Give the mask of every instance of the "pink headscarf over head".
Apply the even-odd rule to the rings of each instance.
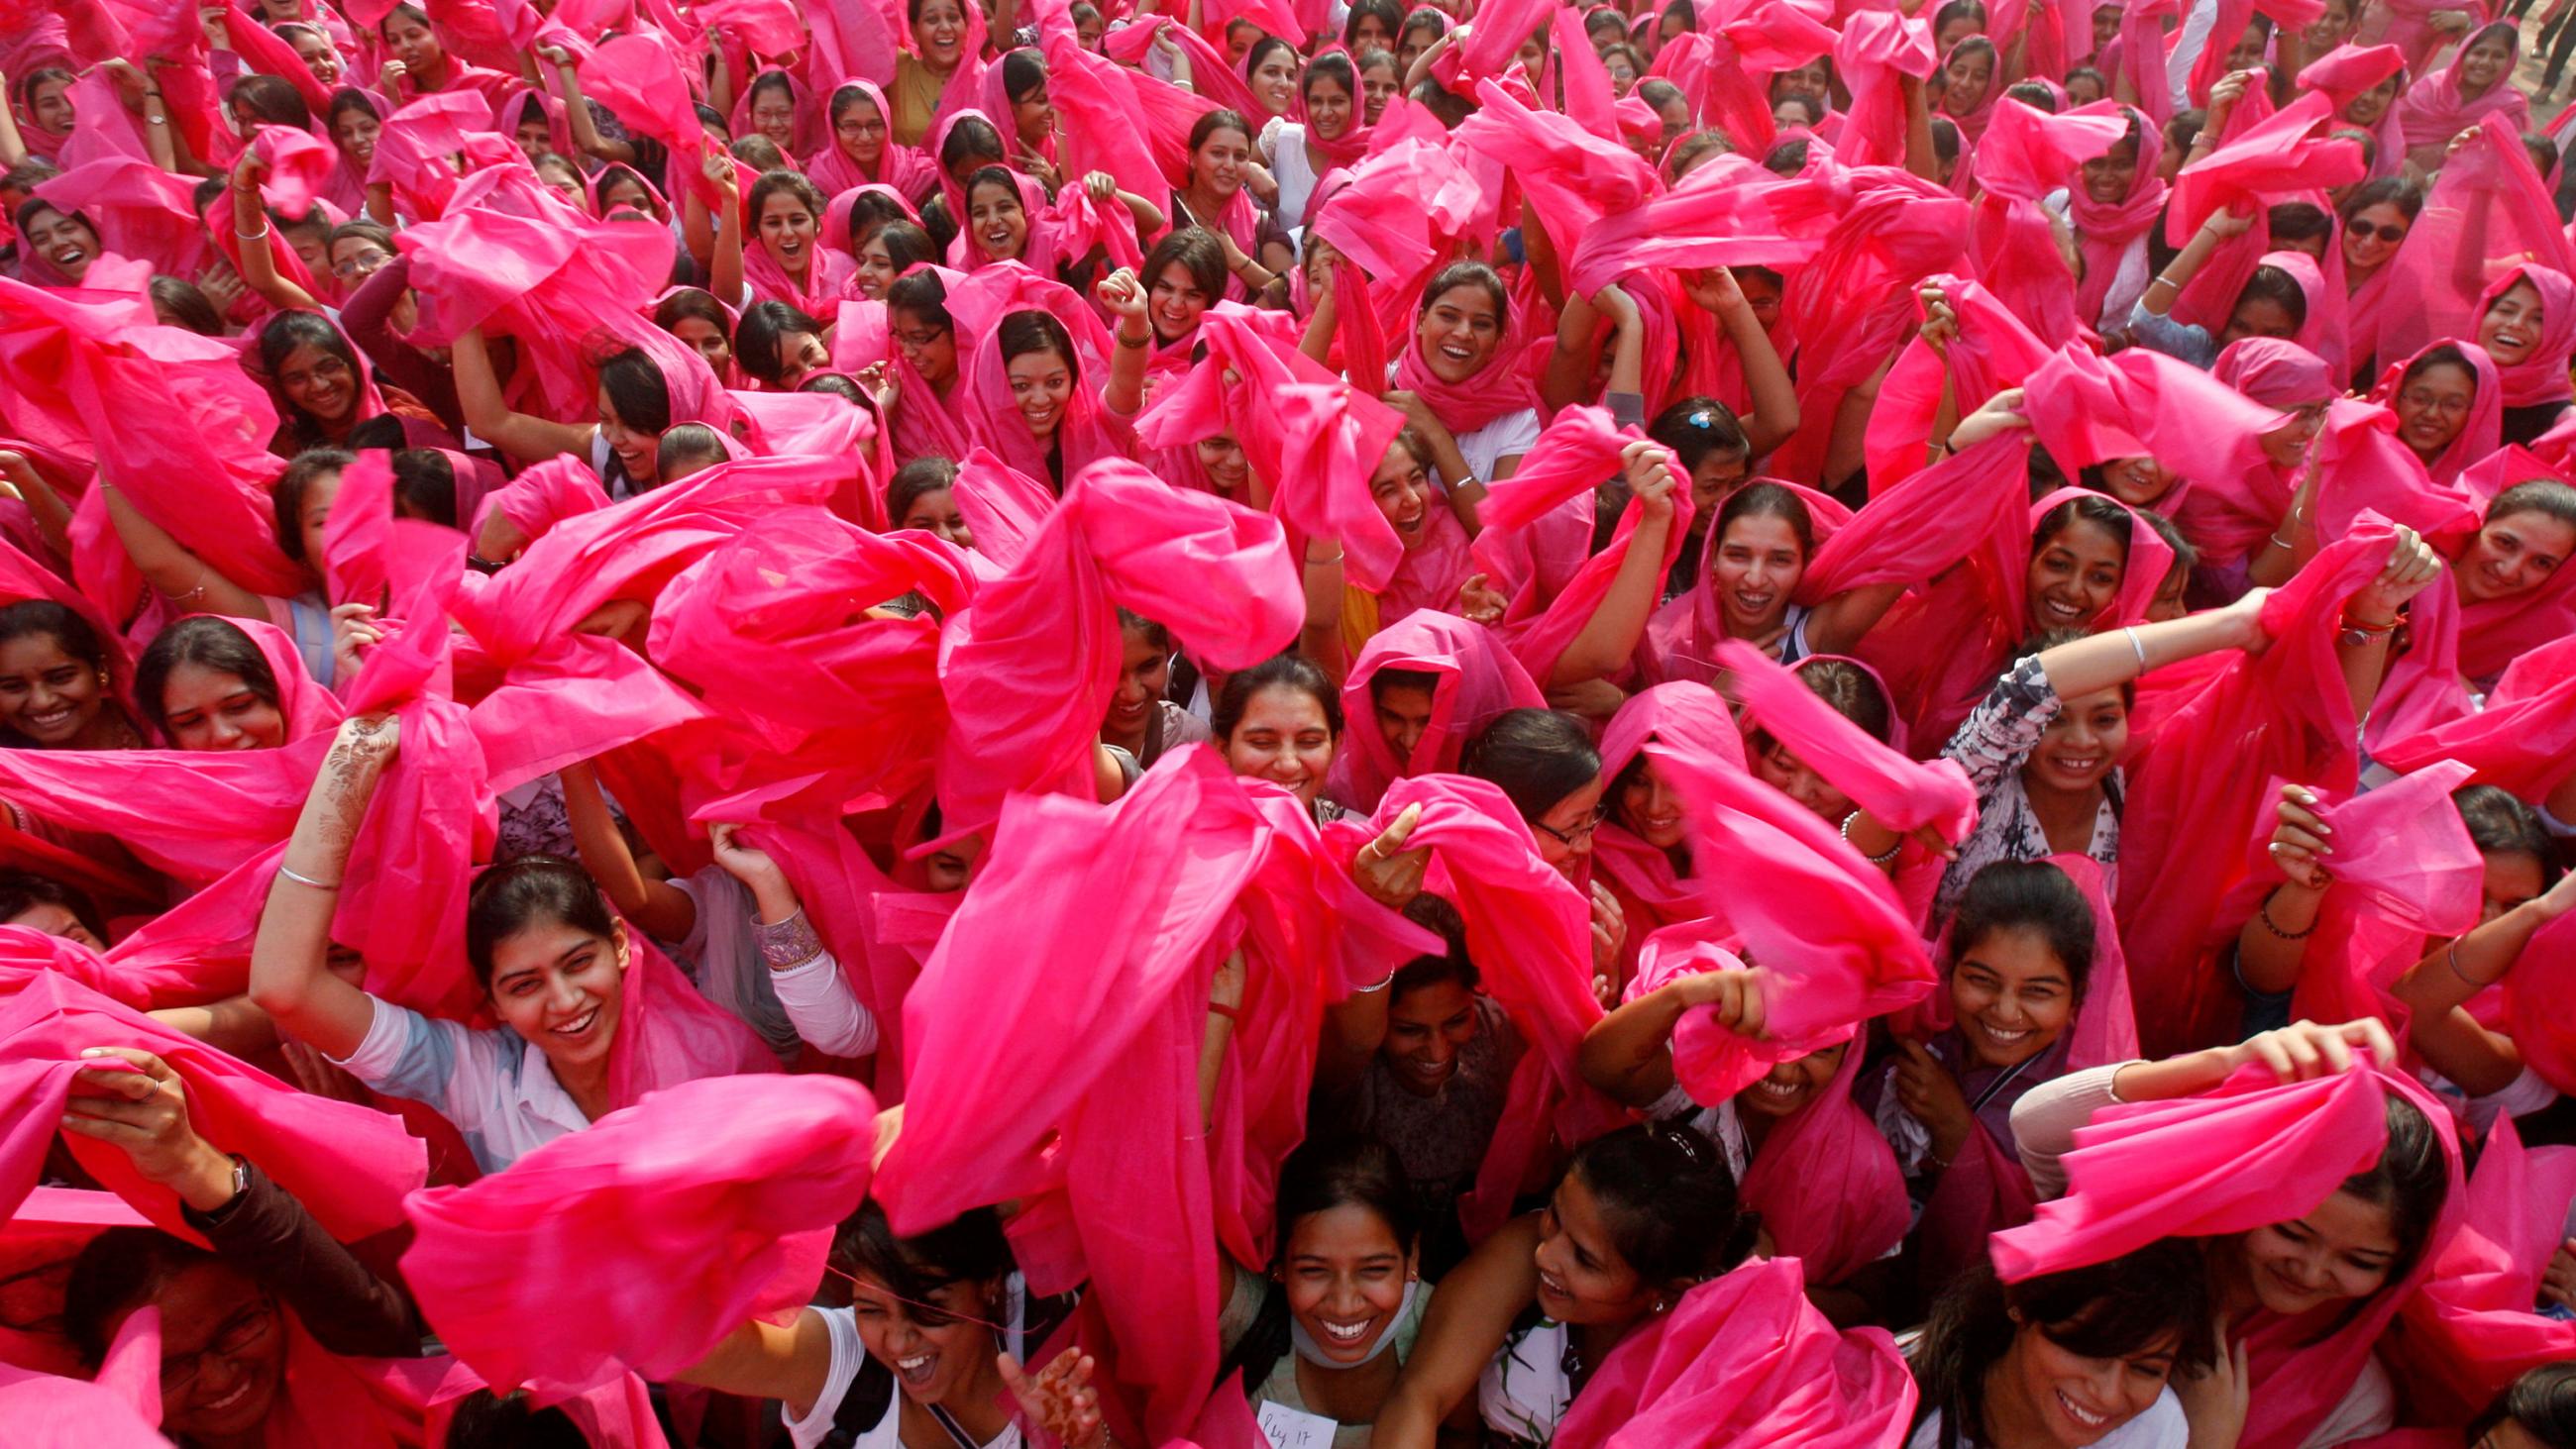
[[[2464,38],[2449,63],[2404,91],[2394,106],[2409,159],[2436,170],[2443,163],[2443,150],[2454,137],[2493,116],[2518,133],[2529,126],[2529,99],[2515,82],[2514,65],[2520,54],[2519,36],[2512,24],[2500,20],[2480,27]],[[2462,90],[2462,67],[2469,51],[2489,35],[2503,35],[2514,53],[2484,94],[2469,98]]]
[[[1543,695],[1499,639],[1488,630],[1447,613],[1421,609],[1379,631],[1357,655],[1341,692],[1346,723],[1328,777],[1327,794],[1355,810],[1375,813],[1385,788],[1397,779],[1436,773],[1454,773],[1463,743],[1504,710],[1546,707]],[[1382,669],[1434,675],[1431,719],[1409,759],[1399,759],[1377,722],[1373,683]]]
[[[949,292],[947,304],[960,336],[975,338],[971,353],[960,359],[963,416],[973,440],[991,448],[1006,464],[1032,477],[1069,479],[1089,463],[1131,457],[1135,441],[1130,423],[1108,412],[1102,397],[1110,366],[1111,341],[1096,312],[1068,287],[1042,277],[1014,261],[985,266]],[[1012,394],[1001,348],[1001,326],[1013,313],[1043,311],[1061,325],[1073,344],[1074,356],[1065,359],[1075,378],[1049,443],[1034,437]],[[1050,451],[1059,459],[1060,469],[1049,467]]]
[[[2537,293],[2542,311],[2540,333],[2521,362],[2497,365],[2503,408],[2515,408],[2567,402],[2576,396],[2569,379],[2570,357],[2576,354],[2576,281],[2557,268],[2527,261],[2496,276],[2478,297],[2473,316],[2481,322],[2489,309],[2517,284],[2528,284]]]
[[[1507,299],[1501,301],[1500,336],[1489,359],[1477,372],[1461,382],[1451,382],[1435,374],[1423,356],[1419,329],[1409,332],[1395,368],[1394,387],[1415,393],[1453,435],[1464,436],[1510,414],[1539,407],[1536,391],[1519,367],[1521,350],[1516,340],[1521,335]],[[1438,299],[1427,283],[1419,304],[1424,311]],[[1480,298],[1487,296],[1482,286],[1468,286]]]
[[[1685,749],[1744,770],[1746,749],[1725,701],[1703,683],[1676,681],[1651,687],[1629,698],[1613,716],[1602,738],[1604,804],[1612,814],[1594,833],[1594,874],[1620,898],[1632,943],[1642,943],[1650,931],[1704,915],[1703,887],[1681,874],[1668,854],[1620,822],[1625,808],[1618,796],[1620,776],[1643,754],[1650,740]]]
[[[2471,341],[2430,343],[2411,357],[2387,364],[2370,396],[2370,401],[2393,409],[2402,393],[2406,373],[2438,350],[2448,350],[2469,367],[2473,377],[2473,392],[2466,420],[2440,454],[2425,463],[2426,471],[2436,485],[2457,481],[2471,464],[2487,458],[2500,445],[2503,406],[2502,387],[2495,364],[2484,350]]]
[[[819,145],[806,160],[805,172],[826,195],[835,197],[854,188],[871,184],[884,184],[894,189],[910,205],[917,206],[939,189],[938,169],[927,153],[918,148],[900,145],[891,138],[891,107],[879,85],[856,76],[845,79],[822,103],[823,136]],[[872,173],[845,154],[830,116],[830,106],[846,91],[856,91],[875,107],[887,130],[881,153]]]

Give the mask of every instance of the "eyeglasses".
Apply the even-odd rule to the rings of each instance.
[[[2381,224],[2375,225],[2355,223],[2350,228],[2348,233],[2358,238],[2375,237],[2382,242],[2392,244],[2401,243],[2409,233],[2406,227],[2394,224]]]
[[[331,269],[335,275],[343,279],[369,275],[386,265],[391,259],[390,254],[377,250],[370,250],[333,264]]]
[[[1538,821],[1531,822],[1532,828],[1549,836],[1570,847],[1578,845],[1591,838],[1607,817],[1608,807],[1607,802],[1596,806],[1590,817],[1570,830],[1561,830]]]
[[[265,1341],[275,1329],[277,1309],[274,1299],[263,1297],[261,1301],[242,1310],[225,1323],[205,1348],[191,1353],[163,1356],[160,1368],[160,1385],[164,1399],[180,1395],[197,1380],[207,1359],[218,1356],[233,1363]]]

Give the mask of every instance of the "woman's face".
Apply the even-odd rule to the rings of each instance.
[[[659,433],[648,433],[627,424],[619,415],[607,391],[603,388],[597,396],[600,433],[631,479],[639,483],[659,482],[658,461]]]
[[[1601,817],[1601,800],[1606,782],[1597,777],[1566,797],[1531,824],[1531,832],[1543,861],[1570,879],[1574,879],[1593,852],[1594,835]]]
[[[1784,745],[1774,741],[1769,748],[1754,757],[1751,762],[1756,776],[1830,823],[1838,825],[1857,808],[1849,798],[1809,767]]]
[[[542,114],[532,118],[522,119],[513,131],[513,140],[522,154],[532,163],[539,157],[553,150],[550,125]]]
[[[893,1373],[906,1398],[919,1404],[963,1403],[993,1356],[992,1330],[985,1325],[997,1319],[1000,1284],[957,1280],[944,1284],[920,1303],[908,1301],[871,1276],[856,1278],[853,1307],[861,1343],[868,1355]]]
[[[1309,124],[1318,138],[1329,140],[1339,138],[1350,129],[1352,122],[1353,97],[1336,76],[1317,77],[1306,89],[1305,96]]]
[[[1123,630],[1123,651],[1120,670],[1103,728],[1106,733],[1128,738],[1141,733],[1168,685],[1170,673],[1170,652],[1159,647],[1140,630]]]
[[[604,937],[560,920],[539,920],[503,937],[493,948],[490,998],[500,1022],[537,1047],[562,1076],[567,1068],[585,1070],[605,1067],[620,1022],[628,947],[622,922]]]
[[[2366,1297],[2384,1287],[2400,1250],[2395,1221],[2387,1207],[2338,1191],[2304,1217],[2255,1229],[2234,1240],[2218,1268],[2265,1309],[2284,1316],[2295,1316]]]
[[[2097,204],[2110,205],[2125,201],[2134,187],[2138,173],[2139,143],[2133,139],[2123,139],[2102,155],[2082,163],[2082,178],[2088,199]]]
[[[1076,22],[1075,31],[1081,49],[1097,54],[1101,53],[1105,35],[1106,19],[1095,12]]]
[[[1262,31],[1249,20],[1238,19],[1229,23],[1225,31],[1226,55],[1229,66],[1240,70],[1251,48],[1261,37]]]
[[[1371,478],[1371,494],[1383,516],[1395,530],[1407,551],[1419,547],[1427,539],[1431,492],[1427,469],[1400,441],[1389,448]]]
[[[2499,367],[2513,366],[2528,359],[2541,338],[2545,314],[2539,292],[2527,280],[2516,283],[2494,301],[2481,317],[2476,340]]]
[[[75,284],[82,280],[100,251],[97,235],[86,221],[48,206],[37,209],[29,219],[24,240],[29,253],[43,257],[58,271]]]
[[[961,548],[972,548],[972,539],[968,525],[957,503],[953,489],[943,488],[926,491],[916,496],[896,526],[900,529],[909,529],[929,532]]]
[[[1415,59],[1440,37],[1436,27],[1426,24],[1407,27],[1400,35],[1396,56],[1399,66],[1408,74]]]
[[[1821,106],[1829,106],[1831,97],[1830,69],[1826,61],[1820,58],[1794,69],[1776,73],[1771,82],[1769,94],[1776,101],[1790,95],[1802,95],[1812,98]]]
[[[1249,463],[1238,441],[1226,433],[1199,440],[1195,445],[1196,456],[1209,481],[1219,493],[1239,502],[1252,482]]]
[[[372,160],[382,128],[381,122],[375,115],[363,110],[353,108],[339,114],[332,124],[333,142],[353,166],[363,171]]]
[[[773,84],[759,88],[753,96],[749,116],[753,132],[768,139],[790,157],[795,154],[796,113],[793,92],[784,86]]]
[[[1357,1203],[1346,1203],[1298,1218],[1290,1228],[1281,1266],[1289,1313],[1306,1330],[1330,1367],[1345,1367],[1366,1362],[1382,1336],[1392,1330],[1402,1309],[1413,1260],[1382,1215]]]
[[[1730,638],[1759,638],[1780,627],[1805,566],[1805,552],[1789,520],[1770,515],[1747,515],[1732,520],[1714,546],[1709,567],[1709,586],[1717,600]]]
[[[1798,1058],[1776,1063],[1768,1072],[1733,1098],[1738,1113],[1778,1122],[1810,1103],[1828,1085],[1841,1066],[1850,1044],[1845,1041]]]
[[[1005,376],[1015,406],[1034,439],[1052,440],[1070,402],[1073,389],[1073,375],[1065,359],[1051,348],[1015,356],[1005,364]]]
[[[2461,91],[2471,97],[2482,95],[2503,78],[2511,66],[2514,53],[2512,44],[2501,31],[2480,35],[2467,47],[2460,60]]]
[[[804,199],[791,190],[778,190],[764,198],[757,221],[761,241],[781,268],[793,277],[803,275],[811,260],[816,239],[817,219]]]
[[[692,316],[679,318],[670,329],[674,336],[697,351],[719,377],[725,376],[732,365],[731,343],[722,327],[706,319]]]
[[[2191,571],[2183,566],[2170,569],[2143,613],[2145,622],[2154,623],[2168,622],[2186,617],[2191,612],[2186,599]]]
[[[1364,67],[1359,74],[1363,97],[1365,122],[1373,126],[1381,119],[1388,104],[1400,89],[1401,77],[1394,65],[1379,63]]]
[[[288,1336],[278,1303],[243,1275],[220,1264],[196,1263],[173,1274],[151,1301],[161,1316],[160,1388],[163,1429],[183,1442],[225,1442],[257,1435],[282,1391]]]
[[[1655,1297],[1658,1285],[1646,1283],[1618,1252],[1602,1204],[1577,1170],[1566,1173],[1541,1218],[1542,1238],[1535,1251],[1538,1307],[1551,1320],[1570,1325],[1618,1323],[1643,1315]]]
[[[317,82],[326,89],[335,89],[339,82],[342,66],[338,51],[325,36],[299,29],[290,39],[291,46]]]
[[[1435,690],[1426,686],[1380,683],[1372,688],[1374,717],[1384,741],[1402,768],[1409,768],[1415,753],[1431,724],[1436,711]]]
[[[1372,50],[1394,50],[1395,41],[1382,18],[1376,14],[1364,12],[1355,18],[1350,32],[1348,48],[1353,55],[1363,55]]]
[[[403,64],[416,82],[439,71],[445,58],[443,50],[428,24],[407,15],[396,13],[388,15],[382,32],[391,56]]]
[[[1333,754],[1333,736],[1321,702],[1304,690],[1275,684],[1254,692],[1223,746],[1228,764],[1235,775],[1269,780],[1291,790],[1302,804],[1311,805],[1321,788]]]
[[[579,170],[562,157],[550,155],[536,167],[539,178],[563,197],[565,201],[577,210],[585,209],[586,204],[583,191],[583,179]]]
[[[2168,493],[2176,481],[2176,476],[2150,456],[2137,456],[2106,460],[2101,467],[2104,489],[2109,495],[2134,509],[2151,507]]]
[[[1945,85],[1941,109],[1954,116],[1969,115],[1983,104],[1992,85],[1993,57],[1981,49],[1952,55],[1944,69]]]
[[[2025,781],[2070,794],[2093,790],[2108,775],[2126,748],[2129,725],[2129,709],[2118,687],[2112,687],[2064,700],[2059,714],[2046,725],[2039,743],[2025,766]]]
[[[2046,1051],[2061,1037],[2075,1014],[2073,977],[2042,932],[2023,925],[1990,930],[1968,945],[1952,968],[1950,988],[1954,1019],[1975,1063],[2000,1069],[2015,1066]]]
[[[332,509],[343,484],[343,474],[337,471],[318,472],[306,486],[297,525],[305,559],[317,570],[325,554],[325,534]]]
[[[1502,312],[1493,295],[1482,286],[1460,284],[1437,294],[1418,319],[1416,337],[1424,362],[1437,379],[1453,384],[1463,384],[1483,370],[1501,347],[1503,331]]]
[[[1719,449],[1706,454],[1692,470],[1690,481],[1694,507],[1692,532],[1704,535],[1724,501],[1750,477],[1750,458],[1745,454]]]
[[[1192,176],[1206,192],[1227,201],[1242,187],[1250,159],[1250,140],[1242,131],[1227,127],[1221,127],[1210,132],[1202,144],[1192,154]]]
[[[2320,402],[2283,414],[2281,425],[2261,435],[2260,442],[2267,460],[2277,468],[2286,469],[2296,466],[2321,427],[2328,405]]]
[[[67,79],[56,78],[37,83],[27,94],[27,108],[30,118],[38,128],[57,135],[69,134],[75,118],[74,106],[68,94],[72,82]]]
[[[1154,280],[1148,294],[1149,317],[1160,343],[1168,345],[1193,334],[1203,315],[1216,299],[1202,287],[1187,267],[1176,262],[1166,266]]]
[[[1547,59],[1547,48],[1540,39],[1533,37],[1523,41],[1516,54],[1516,59],[1533,88],[1539,86]]]
[[[2092,104],[2105,98],[2105,93],[2098,79],[2090,74],[2071,76],[2065,85],[2070,108]]]
[[[779,343],[781,370],[778,386],[783,391],[794,391],[810,374],[829,369],[831,360],[828,350],[816,333],[790,330],[780,336]]]
[[[1641,76],[1634,62],[1626,52],[1615,52],[1604,57],[1604,66],[1612,84],[1614,98],[1624,98],[1630,93]]]
[[[856,259],[855,280],[863,296],[870,300],[882,300],[886,291],[897,278],[897,268],[880,230],[859,247]]]
[[[1024,253],[1029,234],[1029,219],[1015,187],[987,181],[974,186],[969,195],[967,228],[990,260],[1018,260]]]
[[[2452,568],[2456,589],[2463,603],[2482,603],[2513,597],[2541,587],[2576,550],[2576,526],[2537,510],[2525,510],[2489,520],[2469,542]]]
[[[1619,820],[1625,827],[1651,847],[1669,851],[1681,845],[1686,837],[1686,826],[1681,795],[1664,776],[1657,761],[1649,756],[1622,787],[1617,804]]]
[[[73,941],[98,951],[106,951],[107,943],[87,926],[67,907],[51,901],[41,901],[0,923],[36,931],[46,935]]]
[[[2117,4],[2097,6],[2092,13],[2092,33],[2096,53],[2113,43],[2118,37],[2123,17],[2123,8]]]
[[[2029,1443],[2069,1449],[2096,1444],[2154,1406],[2168,1384],[2180,1344],[2169,1335],[2121,1357],[2099,1358],[2079,1354],[2054,1342],[2039,1326],[2023,1323],[1989,1377],[1989,1423],[2004,1417],[1997,1410],[2038,1430]]]
[[[2226,67],[2231,72],[2253,68],[2261,64],[2269,42],[2268,32],[2250,23],[2227,53]]]
[[[2248,337],[2264,337],[2285,340],[2295,339],[2299,329],[2299,320],[2280,302],[2267,298],[2241,298],[2218,340],[2221,347]]]
[[[1396,995],[1389,1003],[1387,1032],[1380,1051],[1395,1080],[1409,1091],[1422,1096],[1437,1096],[1457,1074],[1462,1052],[1477,1037],[1478,1025],[1474,992],[1456,980],[1442,980]]]
[[[2386,114],[2398,96],[2401,84],[2400,78],[2393,75],[2381,83],[2357,95],[2343,110],[2343,119],[2355,126],[2367,129],[2375,127]]]
[[[1249,76],[1250,87],[1256,101],[1271,115],[1287,115],[1295,99],[1298,70],[1295,53],[1286,47],[1270,47]]]
[[[2517,850],[2482,852],[2483,871],[2481,924],[2492,921],[2514,908],[2540,895],[2546,884],[2543,861],[2529,852]]]
[[[53,635],[25,634],[0,644],[0,722],[40,747],[65,748],[95,722],[105,698],[106,682],[102,668],[71,657]]]
[[[2328,0],[2322,13],[2303,33],[2308,55],[2321,56],[2342,44],[2352,30],[2353,8],[2348,0]]]
[[[2376,203],[2357,212],[2343,230],[2344,257],[2348,268],[2359,271],[2374,271],[2392,258],[2411,227],[2411,221],[2399,207],[2391,203]]]
[[[2394,405],[2400,439],[2428,463],[2443,452],[2464,429],[2475,399],[2476,377],[2469,368],[2447,362],[2424,368],[2400,387]]]
[[[911,29],[924,63],[943,74],[959,63],[966,27],[965,13],[958,0],[923,0]]]
[[[928,383],[937,386],[954,377],[956,370],[954,330],[910,312],[896,311],[891,313],[892,337],[905,362]]]
[[[2085,628],[2109,607],[2118,594],[2125,572],[2126,550],[2102,525],[2081,517],[2065,524],[2034,556],[2026,581],[2030,630],[2035,633],[2064,628]]]
[[[863,95],[849,105],[835,124],[835,139],[845,157],[863,167],[873,168],[882,157],[888,137],[887,122],[882,112],[874,102]]]
[[[278,706],[257,694],[239,675],[191,662],[176,665],[165,679],[162,701],[166,731],[176,749],[200,751],[231,751],[279,748],[286,744],[286,721]]]
[[[1042,80],[1037,86],[1011,102],[1017,134],[1027,145],[1036,146],[1055,133],[1058,120],[1046,85]]]

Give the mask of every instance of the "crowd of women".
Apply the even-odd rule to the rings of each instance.
[[[2569,1449],[2576,1444],[2576,282],[2554,87],[2576,5],[2390,0],[934,0],[9,0],[0,44],[0,1442],[25,1446],[983,1446],[1820,1446],[1824,1449]],[[2556,48],[2535,88],[2521,70],[2526,22]]]

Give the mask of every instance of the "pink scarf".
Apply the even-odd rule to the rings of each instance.
[[[2499,447],[2504,403],[2497,368],[2485,351],[2471,341],[2432,343],[2412,357],[2388,364],[2369,398],[2372,402],[2394,409],[2406,370],[2435,347],[2451,346],[2470,364],[2475,380],[2468,419],[2440,454],[2423,465],[2435,485],[2454,483],[2472,463],[2486,458]]]
[[[1436,375],[1423,357],[1419,330],[1408,337],[1395,368],[1394,387],[1415,393],[1453,436],[1463,437],[1504,417],[1540,406],[1536,391],[1519,367],[1520,348],[1507,316],[1504,335],[1487,362],[1477,372],[1461,382],[1452,383]]]
[[[868,184],[886,184],[916,207],[939,188],[939,170],[930,155],[918,148],[898,145],[891,138],[890,125],[891,109],[881,88],[867,80],[854,77],[844,81],[832,98],[837,99],[841,91],[859,91],[889,125],[889,132],[873,173],[847,154],[836,135],[827,135],[822,144],[807,159],[805,169],[810,179],[829,197]],[[829,113],[824,118],[828,131]]]
[[[2513,71],[2520,54],[2519,35],[2511,25],[2500,22],[2479,28],[2464,39],[2449,64],[2406,90],[2394,107],[2409,159],[2433,169],[2442,165],[2443,149],[2458,134],[2480,124],[2488,115],[2498,116],[2517,132],[2529,128],[2529,100],[2516,83]],[[2461,67],[2470,48],[2491,35],[2502,35],[2514,50],[2501,76],[2482,94],[2471,98],[2462,93]]]
[[[757,300],[783,302],[828,323],[841,301],[857,298],[854,258],[820,234],[818,217],[818,235],[809,247],[806,273],[801,280],[788,274],[765,242],[756,240],[745,247],[743,256],[744,278]]]
[[[983,267],[952,293],[948,305],[961,337],[976,337],[971,355],[961,362],[962,413],[970,436],[1019,471],[1036,478],[1058,479],[1061,488],[1091,462],[1131,459],[1136,444],[1131,423],[1109,412],[1100,394],[1109,374],[1110,340],[1096,313],[1073,291],[1012,261]],[[1078,355],[1069,361],[1075,374],[1068,403],[1058,418],[1051,438],[1041,441],[1031,431],[1011,393],[999,339],[999,323],[1014,312],[1042,310],[1064,325]]]
[[[1690,750],[1743,770],[1746,748],[1723,701],[1702,684],[1678,681],[1652,687],[1630,698],[1613,716],[1602,738],[1602,780],[1615,783],[1651,741]],[[1676,866],[1670,855],[1614,820],[1602,824],[1595,833],[1594,874],[1619,897],[1629,927],[1629,962],[1652,930],[1703,916],[1702,886]],[[1623,804],[1605,793],[1604,803],[1617,813]]]
[[[1357,655],[1341,692],[1347,728],[1335,752],[1327,788],[1332,798],[1358,811],[1375,812],[1386,788],[1400,778],[1454,772],[1462,744],[1498,715],[1512,708],[1545,708],[1544,696],[1492,632],[1446,613],[1421,609],[1380,630]],[[1431,720],[1409,758],[1399,758],[1376,721],[1372,682],[1382,669],[1434,675]]]
[[[2481,320],[2489,309],[2518,283],[2528,283],[2539,295],[2542,312],[2541,333],[2522,362],[2497,365],[2502,407],[2514,408],[2566,402],[2576,395],[2569,378],[2570,357],[2576,353],[2576,281],[2554,267],[2529,262],[2508,269],[2489,283],[2479,297],[2473,316]]]
[[[2114,202],[2096,202],[2080,175],[2069,191],[2069,211],[2084,262],[2077,298],[2078,317],[2089,326],[2101,326],[2106,298],[2130,247],[2143,238],[2166,204],[2169,188],[2160,173],[2163,132],[2131,108],[2104,100],[2078,109],[2074,114],[2106,114],[2127,117],[2139,138],[2136,168],[2128,193]]]

